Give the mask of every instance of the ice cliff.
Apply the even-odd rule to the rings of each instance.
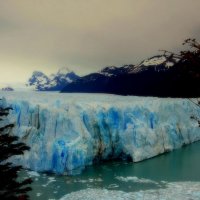
[[[189,144],[200,139],[200,129],[196,120],[190,118],[194,116],[200,117],[200,110],[192,103],[186,99],[155,98],[107,95],[71,94],[45,93],[28,93],[19,93],[15,92],[11,93],[1,92],[0,95],[6,97],[7,105],[11,105],[13,109],[10,114],[10,120],[17,123],[13,131],[18,136],[31,147],[31,151],[26,153],[23,157],[15,159],[15,162],[21,164],[25,167],[37,171],[46,171],[71,174],[80,172],[84,167],[97,161],[118,158],[125,159],[130,158],[134,163],[180,147],[186,144]]]

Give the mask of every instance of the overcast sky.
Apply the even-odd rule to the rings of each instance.
[[[181,44],[183,40],[189,37],[194,37],[200,40],[200,0],[0,0],[0,82],[5,82],[26,81],[34,70],[40,70],[48,74],[57,71],[58,68],[67,67],[81,75],[98,70],[105,66],[112,65],[119,66],[125,64],[136,64],[145,58],[158,54],[158,49],[165,49],[175,51],[181,48]]]

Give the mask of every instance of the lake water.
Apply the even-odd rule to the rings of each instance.
[[[80,200],[121,199],[140,199],[144,200],[161,199],[181,199],[200,200],[200,161],[199,157],[200,147],[200,141],[185,147],[163,155],[158,156],[154,158],[137,163],[125,162],[114,162],[101,163],[91,166],[87,166],[81,174],[72,176],[61,176],[49,174],[26,171],[22,171],[20,175],[21,179],[31,177],[34,181],[32,185],[33,190],[30,193],[31,199],[46,200],[59,199],[66,195],[64,199],[71,200],[82,199]],[[69,94],[47,93],[0,93],[9,100],[16,102],[19,100],[27,101],[32,105],[39,105],[45,109],[50,108],[56,112],[69,111],[68,107],[72,108],[72,115],[70,123],[77,127],[81,122],[73,119],[74,113],[78,116],[81,107],[83,112],[87,108],[90,112],[98,110],[100,111],[115,107],[120,111],[123,108],[131,107],[134,101],[137,106],[144,107],[143,111],[146,112],[146,108],[153,111],[158,109],[158,105],[161,105],[162,112],[171,116],[171,112],[175,108],[167,105],[174,105],[174,101],[179,102],[177,105],[188,105],[188,100],[184,100],[183,104],[181,99],[161,99],[165,101],[163,105],[159,104],[160,99],[156,98],[125,97],[113,95]],[[49,138],[49,134],[47,134],[43,144],[49,141],[53,141],[55,138]],[[178,118],[185,114],[181,109],[179,113]],[[55,130],[51,123],[49,123],[51,130]],[[127,114],[126,108],[123,112]],[[75,128],[71,130],[78,132]],[[34,162],[33,156],[30,160]],[[152,127],[148,126],[148,131]],[[41,150],[38,154],[40,157]],[[51,121],[55,121],[53,117]],[[194,110],[196,111],[196,106]]]
[[[130,193],[140,191],[140,193],[132,193],[138,195],[138,199],[148,199],[141,196],[141,191],[158,191],[163,188],[159,194],[160,198],[153,196],[157,199],[165,199],[162,195],[162,191],[166,191],[170,194],[166,194],[169,198],[171,191],[177,193],[180,188],[181,193],[187,192],[188,197],[179,195],[176,197],[182,199],[200,199],[200,161],[199,157],[200,149],[200,142],[197,142],[190,145],[166,154],[158,156],[154,158],[137,163],[125,162],[113,162],[103,163],[87,167],[81,174],[73,176],[62,176],[43,174],[25,171],[21,172],[21,178],[26,177],[32,177],[33,181],[34,181],[32,185],[33,191],[30,193],[31,199],[36,199],[40,200],[49,199],[59,199],[65,195],[70,193],[79,191],[79,198],[75,195],[69,196],[65,199],[94,199],[95,194],[98,200],[98,191],[102,195],[102,199],[135,199],[127,196]],[[86,194],[80,191],[89,191],[89,194]],[[171,189],[164,190],[170,185]],[[118,198],[114,197],[115,194],[119,194]],[[92,191],[94,196],[86,196],[91,194]],[[152,195],[150,199],[154,199]],[[148,196],[153,194],[152,192]],[[191,193],[193,196],[190,197]],[[192,189],[190,188],[192,184]],[[113,195],[113,198],[110,195]]]

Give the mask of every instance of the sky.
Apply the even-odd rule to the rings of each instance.
[[[0,82],[25,82],[31,75],[33,71],[38,70],[48,74],[54,73],[60,68],[67,67],[80,75],[84,75],[92,72],[97,71],[106,66],[121,66],[125,64],[136,64],[146,58],[159,54],[159,49],[165,49],[171,51],[176,51],[181,49],[183,40],[190,37],[200,39],[200,0],[83,0],[0,0]]]

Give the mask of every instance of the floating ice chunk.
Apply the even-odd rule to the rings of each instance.
[[[96,182],[100,182],[104,181],[100,178],[90,178],[88,179],[76,179],[72,182],[77,183],[90,183]]]
[[[27,174],[32,177],[39,177],[40,175],[40,174],[34,171],[27,171]]]
[[[200,193],[199,189],[200,187],[200,183],[198,182],[176,182],[172,183],[167,183],[167,188],[163,189],[159,189],[149,190],[134,192],[126,192],[114,190],[100,189],[94,189],[88,188],[90,189],[81,190],[77,192],[73,192],[64,196],[59,200],[80,200],[84,199],[91,200],[95,199],[96,200],[128,200],[132,199],[137,200],[150,200],[148,199],[155,200],[162,199],[166,200],[170,200],[174,199],[179,200],[199,200],[200,198]]]
[[[118,188],[119,186],[116,184],[110,184],[108,187],[108,189]]]
[[[46,187],[51,183],[56,181],[54,177],[50,177],[49,176],[48,181],[47,183],[42,185],[44,187]]]
[[[145,183],[150,184],[148,183],[155,184],[160,184],[158,182],[143,178],[139,178],[134,176],[130,177],[126,177],[118,176],[115,178],[120,181],[127,182],[132,182],[141,183]]]
[[[37,193],[36,196],[39,197],[43,194],[40,193]]]

